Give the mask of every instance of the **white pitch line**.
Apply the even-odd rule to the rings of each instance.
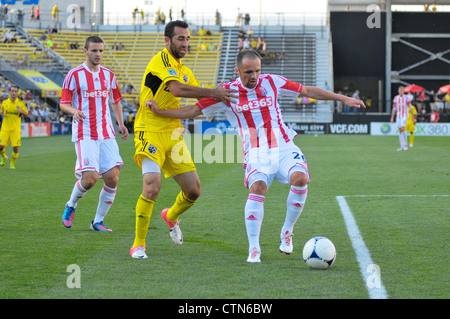
[[[340,207],[353,248],[355,252],[358,263],[370,298],[373,299],[387,299],[388,297],[386,290],[381,281],[380,273],[376,270],[378,266],[374,265],[369,251],[364,242],[352,213],[345,199],[345,196],[336,196],[336,199]],[[376,272],[372,272],[374,268]]]

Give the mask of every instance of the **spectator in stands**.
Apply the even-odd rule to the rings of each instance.
[[[446,93],[446,94],[444,98],[444,112],[446,112],[446,110],[450,108],[450,92]]]
[[[238,32],[238,38],[242,39],[243,41],[246,37],[246,33],[243,29],[242,26]]]
[[[24,101],[28,101],[32,100],[32,96],[30,90],[27,90],[24,95]]]
[[[136,15],[137,15],[139,11],[138,7],[136,7],[132,12],[132,24],[134,25],[136,21]]]
[[[428,99],[430,107],[431,112],[432,111],[436,111],[437,107],[436,106],[436,95],[434,91],[435,90],[431,90],[429,96],[428,94]]]
[[[160,15],[161,20],[161,24],[164,25],[165,25],[166,20],[166,16],[163,11],[162,13],[161,11],[161,17]]]
[[[220,26],[222,21],[222,17],[221,14],[218,9],[216,9],[215,18],[215,25],[216,25]]]
[[[35,22],[35,6],[33,5],[30,11],[30,22]]]
[[[438,123],[440,117],[438,112],[436,110],[432,110],[432,111],[430,115],[430,122],[433,123]]]
[[[39,5],[37,5],[35,13],[35,17],[36,21],[39,21],[40,19],[40,9]]]
[[[417,105],[419,109],[419,113],[422,109],[426,109],[425,102],[427,98],[425,92],[421,92],[417,98]]]
[[[143,26],[145,23],[145,14],[143,9],[142,8],[140,12],[140,16],[141,20],[140,22]]]
[[[6,31],[5,30],[2,34],[2,43],[8,43],[8,40]]]
[[[79,47],[79,45],[77,41],[74,42],[70,44],[70,49],[78,49]]]
[[[241,38],[239,38],[238,41],[238,50],[239,52],[243,49],[244,45],[243,39]]]
[[[118,51],[122,51],[125,50],[125,47],[122,43],[121,41],[118,46]]]
[[[356,89],[352,97],[357,100],[361,100],[360,97],[360,91],[357,89]],[[356,107],[355,109],[354,107],[353,112],[357,112]]]
[[[426,110],[424,107],[420,112],[417,118],[417,121],[420,122],[425,123],[423,122],[428,122],[429,118],[428,120],[428,114],[427,116]]]
[[[113,46],[112,45],[112,50],[117,51],[118,50],[118,46],[116,42],[115,42]]]
[[[52,9],[52,13],[51,11],[52,17],[52,21],[55,22],[57,21],[57,16],[59,9],[57,4],[55,4]]]
[[[3,43],[11,43],[13,42],[12,38],[13,40],[13,35],[9,29],[6,32],[5,36],[3,39],[2,37]]]
[[[283,51],[282,50],[279,56],[279,59],[282,60],[286,60],[287,58],[287,54]]]
[[[444,96],[437,93],[436,94],[436,108],[438,113],[443,113],[444,107]]]
[[[262,37],[258,37],[257,48],[257,52],[261,55],[259,56],[264,57],[266,53],[266,44]]]
[[[51,37],[49,37],[47,41],[47,48],[53,50],[55,50],[57,47],[53,42]]]
[[[132,94],[133,92],[134,87],[132,83],[130,82],[127,87],[127,89],[126,93],[128,94]]]
[[[42,122],[46,123],[50,121],[49,118],[49,113],[48,108],[49,107],[45,106],[40,110],[41,122]]]
[[[243,48],[246,50],[250,49],[250,42],[248,37],[246,38],[245,39],[243,43]]]
[[[241,11],[240,12],[240,8],[238,8],[238,12],[236,18],[236,25],[241,25],[241,24],[243,20],[243,15]]]
[[[245,20],[245,25],[249,25],[250,23],[250,17],[249,13],[246,13],[245,15],[244,22]]]
[[[197,35],[200,36],[205,36],[206,34],[206,32],[202,27],[198,30]]]
[[[344,105],[342,101],[336,101],[336,112],[338,113],[342,113],[343,111]],[[341,95],[343,94],[342,91],[340,91],[337,93]]]

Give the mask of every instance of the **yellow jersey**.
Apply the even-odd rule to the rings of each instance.
[[[415,106],[413,105],[411,105],[412,110],[412,114],[411,115],[411,111],[408,107],[408,116],[407,123],[412,124],[410,125],[414,125],[413,118],[417,115],[417,111]]]
[[[1,129],[5,131],[12,131],[21,130],[21,125],[20,127],[21,122],[22,114],[17,111],[17,107],[20,107],[23,111],[28,113],[27,107],[26,107],[25,103],[17,98],[13,103],[9,97],[8,99],[3,101],[1,105],[1,109],[3,112],[3,120],[2,124]]]
[[[166,48],[154,56],[149,63],[146,69],[142,80],[140,92],[140,106],[137,113],[135,121],[135,131],[162,132],[171,132],[175,129],[182,127],[180,120],[163,117],[155,115],[145,104],[148,99],[154,100],[160,109],[178,109],[181,98],[173,96],[167,87],[166,82],[174,80],[186,84],[199,87],[200,83],[195,78],[191,70],[183,64],[176,61]]]

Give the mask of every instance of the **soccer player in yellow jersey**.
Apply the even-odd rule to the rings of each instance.
[[[187,53],[190,37],[187,22],[176,20],[167,24],[165,30],[165,38],[166,48],[155,55],[148,64],[143,77],[140,94],[140,106],[135,119],[135,151],[134,160],[142,171],[143,181],[143,190],[136,204],[136,228],[135,239],[129,254],[134,258],[147,258],[145,241],[154,205],[161,188],[161,169],[166,178],[173,177],[181,189],[172,207],[162,210],[161,217],[169,224],[170,236],[175,244],[181,245],[183,240],[179,224],[179,216],[192,206],[200,195],[201,189],[200,182],[193,162],[181,133],[183,129],[180,120],[157,116],[145,104],[148,99],[155,100],[161,109],[177,109],[181,98],[198,98],[211,97],[223,101],[233,101],[235,90],[225,89],[221,84],[211,89],[201,87],[190,69],[180,61]]]
[[[27,108],[24,102],[18,99],[18,87],[13,85],[10,89],[10,98],[2,102],[0,112],[0,116],[3,116],[3,120],[0,133],[0,167],[4,166],[7,159],[5,152],[5,148],[11,143],[13,150],[11,158],[10,169],[15,169],[15,163],[19,155],[19,146],[21,146],[21,118],[23,116],[28,118],[28,113]]]
[[[413,147],[414,143],[414,136],[415,128],[415,124],[417,121],[417,111],[415,106],[413,105],[411,105],[411,109],[408,108],[408,117],[406,125],[405,130],[406,131],[410,133],[410,147]],[[411,114],[411,110],[412,108],[412,112]]]

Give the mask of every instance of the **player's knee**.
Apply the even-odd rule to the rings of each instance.
[[[292,186],[299,186],[301,187],[307,185],[307,175],[301,172],[295,172],[291,174],[290,178],[290,182]]]
[[[253,183],[250,188],[250,193],[255,194],[261,195],[265,195],[265,194],[267,190],[267,186],[265,182],[260,180],[258,180]]]
[[[201,193],[201,187],[199,182],[191,185],[190,185],[189,189],[188,189],[185,191],[184,192],[187,198],[191,199],[192,200],[196,200],[200,197]]]
[[[161,188],[161,183],[160,178],[155,178],[153,177],[157,177],[152,174],[144,174],[143,189],[142,195],[147,198],[155,201],[159,194],[159,192]]]

